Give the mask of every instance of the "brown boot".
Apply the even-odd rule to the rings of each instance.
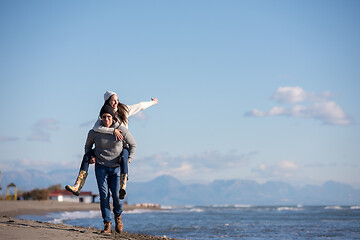
[[[100,232],[107,235],[111,235],[111,222],[104,222],[104,230],[103,230]]]
[[[117,233],[121,233],[123,230],[123,224],[122,220],[121,215],[115,215],[115,222],[116,224],[115,229]]]
[[[126,194],[126,189],[125,191],[126,187],[128,178],[128,175],[126,174],[121,174],[120,177],[120,186],[119,197],[120,199],[124,199]]]
[[[82,170],[79,173],[79,174],[76,181],[75,182],[74,186],[67,185],[66,184],[65,189],[73,193],[74,195],[79,196],[81,190],[85,182],[86,178],[88,174],[86,171]]]

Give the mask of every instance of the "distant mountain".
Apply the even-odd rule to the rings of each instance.
[[[21,190],[31,189],[35,186],[41,188],[47,187],[50,185],[48,184],[52,182],[52,179],[49,174],[46,174],[40,171],[36,170],[30,170],[26,171],[18,170],[20,171],[15,171],[3,172],[1,182],[3,191],[5,190],[6,193],[6,186],[10,183],[12,182],[16,184],[18,189]]]
[[[255,181],[235,179],[231,180],[216,180],[210,183],[184,184],[174,177],[168,175],[164,175],[147,182],[135,182],[129,181],[127,189],[127,199],[129,203],[145,203],[143,202],[158,203],[164,205],[217,205],[233,204],[246,205],[295,205],[299,204],[306,205],[360,205],[360,189],[355,189],[349,185],[331,181],[326,182],[321,186],[307,185],[303,187],[295,187],[287,183],[270,181],[262,184]],[[60,170],[47,173],[34,170],[28,171],[19,171],[3,172],[1,182],[3,189],[2,194],[6,193],[6,186],[13,181],[18,187],[18,189],[27,191],[36,188],[46,188],[52,185],[59,184],[64,185],[69,184],[73,184],[78,173],[73,170]],[[97,192],[97,186],[94,172],[91,170],[83,190]]]
[[[159,203],[163,205],[222,205],[229,204],[233,205],[237,204],[244,205],[342,205],[360,205],[360,189],[355,189],[349,185],[330,181],[320,186],[307,185],[303,187],[293,187],[292,185],[282,182],[274,182],[270,181],[263,184],[249,180],[217,180],[207,184],[191,184],[185,185],[176,179],[170,176],[161,176],[149,182],[141,183],[129,182],[127,190],[128,194],[128,201],[133,203],[146,202]]]

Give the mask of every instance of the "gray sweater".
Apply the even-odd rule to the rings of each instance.
[[[92,149],[93,144],[95,144],[94,154],[95,152],[96,163],[102,165],[106,167],[116,167],[120,166],[119,159],[121,153],[123,149],[123,141],[117,141],[114,135],[112,135],[96,132],[94,130],[90,130],[86,141],[85,148],[85,153]],[[118,129],[122,131],[122,133],[124,140],[129,146],[129,161],[133,158],[136,148],[136,143],[133,137],[127,128],[119,125]]]

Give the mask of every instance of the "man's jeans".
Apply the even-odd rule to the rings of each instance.
[[[95,172],[99,191],[100,199],[100,203],[101,211],[104,222],[111,222],[110,198],[109,188],[111,192],[113,200],[113,211],[116,216],[122,213],[122,208],[123,202],[119,200],[120,180],[120,167],[105,167],[99,164],[95,164]]]

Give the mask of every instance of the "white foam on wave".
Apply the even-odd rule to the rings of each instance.
[[[194,208],[196,206],[192,205],[187,205],[183,206],[183,208]]]
[[[297,207],[277,207],[276,210],[279,211],[298,211],[303,210],[301,208]]]
[[[128,210],[123,212],[123,213],[134,214],[150,213],[154,212],[158,212],[160,210],[156,209],[135,209],[131,210]],[[177,209],[171,206],[160,206],[161,211],[162,210],[166,210],[164,211],[168,210],[169,211],[175,209]]]
[[[196,208],[192,208],[194,209],[189,209],[189,212],[204,212],[204,209]]]
[[[165,206],[161,205],[160,208],[164,210],[170,210],[174,208],[171,206]]]
[[[218,205],[214,204],[216,205],[210,205],[210,207],[221,208],[247,208],[251,207],[251,205],[247,205],[243,204],[245,205],[240,204],[230,205],[228,204]]]
[[[135,210],[124,211],[123,214],[136,214],[151,213],[159,210],[142,209],[133,209]]]
[[[172,210],[175,212],[204,212],[205,210],[201,208],[191,205],[187,205],[187,206],[175,208],[169,209]]]
[[[360,209],[360,206],[351,206],[350,209],[355,210],[356,210]]]
[[[241,205],[238,204],[234,205],[234,207],[239,208],[249,208],[252,206],[250,205]]]
[[[174,207],[170,209],[164,209],[169,211],[167,212],[173,213],[190,212],[203,212],[207,210],[205,209],[193,206],[192,207],[188,206],[184,206],[186,207]]]
[[[340,210],[344,209],[340,206],[327,206],[325,207],[324,208],[324,209],[329,210],[329,209],[332,210]]]
[[[224,208],[231,207],[231,205],[226,204],[220,205],[214,204],[216,205],[210,205],[211,207],[215,207],[222,208],[220,207]]]
[[[50,214],[47,216],[52,218],[54,219],[49,222],[53,223],[62,223],[67,220],[79,219],[92,218],[97,218],[101,217],[101,212],[99,211],[76,211],[72,212],[63,212]]]

